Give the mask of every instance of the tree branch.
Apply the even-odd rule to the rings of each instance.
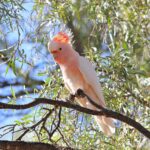
[[[15,110],[27,109],[35,106],[41,104],[47,104],[51,105],[64,107],[69,108],[85,113],[93,115],[103,115],[107,117],[111,117],[112,118],[117,119],[135,128],[144,135],[149,138],[150,138],[150,131],[149,131],[145,128],[139,123],[132,119],[124,115],[114,111],[103,108],[101,111],[93,110],[86,108],[80,106],[75,104],[58,100],[55,100],[43,98],[36,98],[35,100],[29,103],[23,105],[19,105],[7,104],[0,102],[0,109],[17,109]]]
[[[26,149],[31,150],[74,150],[73,148],[69,147],[63,147],[56,145],[43,143],[35,142],[31,142],[15,141],[0,141],[0,149],[3,150],[28,150]]]
[[[45,123],[50,115],[52,114],[55,109],[51,109],[53,110],[49,110],[49,111],[44,118],[43,118],[35,124],[30,127],[27,128],[17,139],[18,141],[22,139],[31,129],[33,130],[34,129],[39,125],[42,123]],[[43,124],[43,126],[44,126],[44,125]]]

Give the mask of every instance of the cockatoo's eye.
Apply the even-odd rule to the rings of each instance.
[[[60,52],[62,49],[63,48],[59,48]]]

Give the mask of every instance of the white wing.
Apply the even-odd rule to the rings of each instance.
[[[95,72],[94,68],[90,62],[85,58],[81,56],[79,58],[79,69],[87,83],[92,87],[99,99],[99,102],[103,102],[101,103],[105,104],[102,92],[100,82],[99,84],[98,78],[96,74],[96,70]]]
[[[90,86],[96,95],[97,95],[98,99],[95,99],[95,101],[104,106],[105,106],[105,104],[103,96],[101,89],[100,83],[99,82],[95,71],[93,66],[92,65],[87,59],[83,57],[79,57],[79,69],[83,76],[85,80]],[[99,126],[100,124],[101,129],[105,134],[111,136],[114,132],[115,134],[115,127],[113,121],[115,119],[104,117],[106,116],[95,116],[96,122],[97,122]]]

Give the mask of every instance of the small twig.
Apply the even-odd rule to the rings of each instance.
[[[4,128],[11,127],[13,127],[17,125],[15,124],[9,124],[11,125],[7,125],[0,127],[0,130]]]
[[[147,101],[143,98],[138,97],[138,99],[136,95],[131,89],[127,88],[126,90],[140,103],[145,106],[149,107],[150,109],[150,102]]]
[[[1,138],[7,134],[13,131],[14,131],[14,129],[16,125],[17,124],[11,124],[13,125],[8,125],[1,127],[0,126],[0,130],[4,129],[3,132],[5,133],[1,134],[0,133],[0,138]]]
[[[44,125],[47,119],[51,114],[54,110],[55,109],[53,109],[49,111],[44,118],[43,118],[35,124],[30,127],[29,127],[15,140],[20,140],[31,130],[33,130],[43,122]]]
[[[58,120],[59,118],[57,125],[56,125],[54,130],[50,133],[51,138],[53,135],[59,127],[60,126],[61,118],[61,108],[60,106],[58,117],[59,117]]]
[[[69,145],[67,141],[69,140],[66,141],[66,140],[60,129],[58,127],[58,131],[62,138],[62,139],[67,146],[69,147]]]
[[[51,140],[51,136],[49,131],[45,125],[48,118],[47,116],[46,120],[45,118],[43,122],[40,130],[39,133],[41,133],[41,130],[43,129],[47,132],[50,142]],[[50,110],[49,109],[49,113],[51,112],[51,113],[55,111],[57,107],[56,105],[56,107]],[[49,114],[47,114],[49,115],[51,114]],[[48,110],[48,109],[47,108],[47,110]]]

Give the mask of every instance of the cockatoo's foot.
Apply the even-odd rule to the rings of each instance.
[[[85,95],[82,89],[78,89],[75,94],[70,94],[68,100],[72,102],[76,101],[75,100],[75,96],[77,98],[81,98],[85,97]]]
[[[75,98],[75,95],[71,94],[70,94],[68,99],[70,100],[68,101],[74,102]]]
[[[75,94],[75,97],[80,98],[86,97],[85,96],[85,95],[82,89],[78,89]]]

